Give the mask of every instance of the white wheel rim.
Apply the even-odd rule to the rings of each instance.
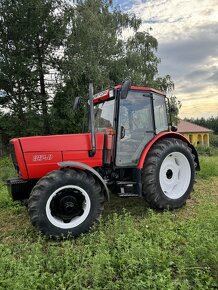
[[[164,159],[160,168],[159,178],[160,182],[160,185],[163,192],[168,198],[173,199],[178,199],[183,196],[186,192],[189,186],[191,179],[191,169],[190,164],[188,160],[185,155],[179,152],[173,152],[164,158],[166,159]]]
[[[85,190],[78,186],[72,185],[67,185],[57,189],[57,190],[53,192],[47,201],[46,206],[46,214],[49,221],[55,226],[62,229],[67,229],[74,228],[81,224],[83,222],[84,222],[88,215],[90,211],[91,206],[91,202],[89,196]],[[59,192],[65,189],[73,189],[78,191],[83,195],[85,199],[83,203],[83,214],[80,216],[73,217],[71,221],[66,223],[60,218],[53,215],[52,215],[50,206],[51,206],[52,199],[56,196],[58,192]]]

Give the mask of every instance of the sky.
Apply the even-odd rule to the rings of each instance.
[[[142,19],[142,23],[141,30],[149,31],[151,27],[150,33],[157,38],[159,44],[158,51],[158,55],[161,59],[161,63],[159,66],[159,74],[162,76],[169,74],[174,82],[175,86],[174,94],[182,103],[182,107],[180,111],[180,118],[186,117],[190,118],[218,116],[218,0],[114,0],[114,4],[119,5],[122,10],[130,13],[134,13]]]

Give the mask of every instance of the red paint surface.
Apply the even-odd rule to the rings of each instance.
[[[105,135],[106,140],[105,141],[105,148],[108,150],[112,150],[113,142],[113,135]]]
[[[11,140],[15,147],[16,156],[21,173],[21,177],[24,179],[39,178],[51,171],[60,168],[56,163],[63,161],[78,161],[83,162],[91,167],[102,166],[102,154],[104,143],[104,133],[96,133],[96,153],[94,157],[89,157],[88,153],[91,148],[91,136],[89,132],[85,134],[78,134],[60,135],[44,136],[28,137],[16,139]]]
[[[16,156],[17,161],[19,168],[21,177],[24,179],[28,179],[28,175],[26,166],[24,160],[23,152],[22,152],[19,139],[12,139],[10,142],[14,144],[14,148]]]
[[[22,149],[24,153],[29,152],[53,152],[57,151],[78,150],[83,150],[88,151],[86,150],[91,150],[91,135],[90,133],[87,133],[83,134],[75,134],[59,135],[43,136],[39,136],[20,138],[19,139],[21,143]],[[103,145],[104,135],[103,133],[96,133],[96,143],[97,149],[103,149]]]
[[[166,96],[166,94],[160,91],[149,87],[145,87],[131,86],[130,89],[133,90],[145,91],[149,91],[157,93],[161,95]],[[118,85],[114,87],[117,89],[122,88],[122,85]]]
[[[56,164],[46,163],[48,164],[35,164],[27,165],[28,169],[29,179],[40,178],[44,176],[48,173],[54,170],[59,169],[61,168]]]
[[[107,100],[111,97],[110,94],[110,90],[108,89],[104,91],[99,93],[98,95],[97,93],[95,97],[94,95],[93,103],[95,104],[100,103]],[[166,94],[158,90],[148,87],[143,87],[131,86],[130,89],[132,90],[145,91],[152,92],[156,93],[165,97],[166,95]],[[115,86],[115,89],[121,89],[122,87],[122,85],[119,85]]]
[[[95,104],[106,100],[110,98],[110,90],[108,89],[104,91],[99,93],[99,94],[94,95],[93,103]]]
[[[165,138],[175,138],[180,139],[187,143],[189,143],[189,141],[182,135],[178,133],[172,132],[163,132],[159,134],[155,137],[155,138],[151,140],[143,151],[138,164],[138,168],[141,169],[143,168],[144,162],[148,153],[148,152],[154,143],[159,140]]]
[[[63,161],[77,161],[88,165],[92,167],[101,166],[102,166],[103,162],[102,164],[102,149],[100,150],[96,150],[96,153],[94,157],[89,157],[88,151],[64,151],[63,154]]]
[[[166,96],[166,94],[158,90],[148,87],[141,87],[131,86],[131,90],[136,90],[145,91],[149,91],[160,94],[160,95],[165,96]]]

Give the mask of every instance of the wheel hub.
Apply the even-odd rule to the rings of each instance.
[[[77,206],[77,202],[75,198],[74,197],[69,195],[70,196],[67,196],[63,197],[60,201],[60,209],[64,210],[62,211],[68,213],[69,213],[69,214],[73,212],[73,211],[76,207]]]
[[[173,171],[170,169],[168,169],[166,173],[166,177],[169,179],[171,179],[173,176]]]
[[[74,218],[82,215],[84,211],[83,206],[84,208],[84,196],[78,191],[70,189],[65,189],[63,190],[58,192],[54,197],[51,202],[51,207],[50,205],[51,210],[51,214],[54,218],[58,218],[64,222],[64,223],[68,223]]]
[[[72,202],[66,202],[64,205],[64,207],[67,212],[71,212],[72,211],[74,207],[74,203]]]
[[[163,192],[168,198],[173,199],[177,199],[184,195],[190,183],[191,177],[191,170],[189,162],[185,155],[179,152],[172,152],[172,153],[166,156],[161,165],[159,175],[160,185]]]

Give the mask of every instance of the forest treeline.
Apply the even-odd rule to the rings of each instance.
[[[33,135],[56,134],[77,132],[81,130],[82,119],[80,115],[73,112],[72,108],[75,96],[87,95],[88,82],[91,80],[94,84],[95,93],[115,84],[120,84],[125,79],[130,78],[134,85],[150,86],[163,91],[170,91],[173,87],[173,83],[169,75],[162,76],[158,75],[158,66],[161,60],[157,55],[158,41],[149,32],[141,30],[142,20],[134,15],[125,13],[115,6],[111,0],[90,0],[82,1],[75,5],[71,5],[69,0],[0,0],[0,132],[5,142],[14,137]],[[123,37],[124,31],[129,31],[129,36]]]

